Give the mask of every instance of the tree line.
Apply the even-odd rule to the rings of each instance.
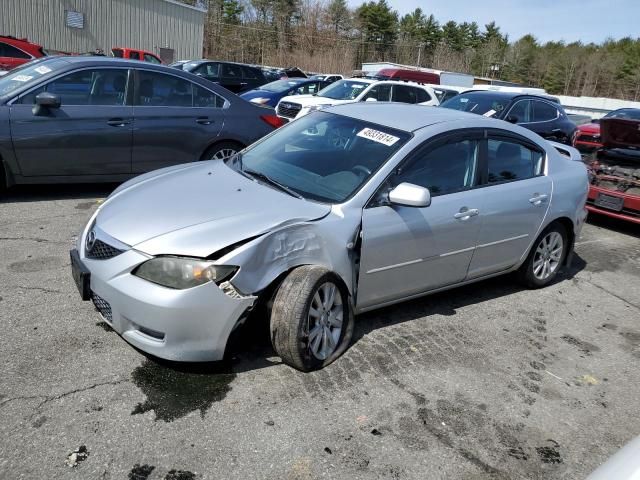
[[[513,41],[494,22],[481,26],[474,22],[441,22],[419,8],[401,17],[385,0],[370,0],[353,9],[343,0],[182,0],[186,3],[207,8],[203,52],[206,58],[279,66],[297,66],[307,71],[334,73],[350,73],[364,62],[384,61],[465,73],[544,88],[551,94],[583,96],[597,96],[640,101],[640,38],[609,39],[600,44],[556,41],[541,43],[531,33]]]

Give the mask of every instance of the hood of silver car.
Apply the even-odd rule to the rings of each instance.
[[[321,218],[330,212],[330,206],[301,200],[245,177],[218,161],[209,161],[190,165],[185,168],[155,176],[121,189],[103,205],[96,219],[96,224],[106,233],[114,238],[150,255],[169,254],[200,257],[206,257],[217,251],[230,245],[285,225]]]

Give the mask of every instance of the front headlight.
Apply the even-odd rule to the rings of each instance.
[[[268,98],[258,97],[259,98],[254,98],[249,101],[253,103],[261,104],[261,105],[266,103],[270,100]]]
[[[238,270],[237,266],[216,265],[210,261],[191,258],[165,256],[167,257],[157,257],[149,260],[137,267],[132,274],[151,282],[170,288],[179,289],[185,289],[194,287],[211,281],[219,283],[225,280]]]

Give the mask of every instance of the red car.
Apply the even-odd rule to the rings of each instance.
[[[573,146],[583,152],[591,152],[602,147],[602,144],[600,132],[600,120],[595,120],[591,123],[579,125],[573,139]],[[626,108],[616,110],[612,111],[603,117],[603,119],[614,118],[626,118],[636,120],[640,120],[640,109]]]
[[[597,160],[593,160],[589,166],[591,183],[586,208],[592,212],[640,224],[640,120],[611,116],[600,120],[600,141],[601,147],[597,152]]]
[[[112,50],[113,57],[145,61],[156,64],[160,64],[163,62],[156,55],[150,52],[138,49],[125,48],[121,47],[113,47]]]
[[[47,56],[42,46],[29,41],[25,38],[20,39],[10,36],[6,36],[0,35],[0,71],[7,71],[17,67],[34,59]]]

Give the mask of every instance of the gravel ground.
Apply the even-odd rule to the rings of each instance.
[[[281,364],[270,347],[262,324],[251,325],[239,338],[229,362],[200,365],[160,364],[131,348],[100,319],[89,302],[81,302],[70,275],[68,253],[72,240],[110,187],[17,188],[0,202],[0,478],[5,479],[314,479],[318,478],[381,479],[581,479],[640,431],[640,296],[640,234],[634,227],[598,219],[585,226],[572,267],[558,283],[539,291],[524,291],[507,276],[359,316],[353,345],[343,357],[325,370],[304,375]]]

